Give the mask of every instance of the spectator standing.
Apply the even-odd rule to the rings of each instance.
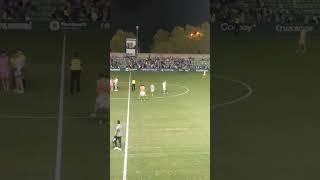
[[[67,6],[65,6],[63,12],[63,19],[66,23],[67,22],[70,20],[70,8]]]
[[[5,92],[9,92],[10,88],[10,65],[9,58],[4,50],[3,52],[2,50],[0,57],[0,79],[2,84],[2,88],[4,91]]]

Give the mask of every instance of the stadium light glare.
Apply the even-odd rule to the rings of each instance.
[[[200,40],[198,39],[202,38],[203,34],[199,31],[194,31],[196,32],[192,32],[189,34],[188,35],[189,38],[195,40]]]

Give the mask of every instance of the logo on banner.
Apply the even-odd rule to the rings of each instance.
[[[10,23],[12,22],[3,22],[5,23],[0,23],[0,30],[32,30],[32,22],[21,22],[23,23],[14,22]]]
[[[299,32],[303,30],[309,31],[313,31],[314,29],[314,27],[312,26],[307,26],[291,25],[276,25],[275,28],[276,31],[279,32]]]
[[[235,27],[233,24],[223,23],[220,25],[221,31],[226,32],[234,31]],[[256,29],[256,24],[250,24],[252,25],[245,24],[247,25],[240,25],[240,31],[251,32],[255,27]]]
[[[146,71],[153,72],[158,71],[158,69],[146,68],[140,70],[142,71]]]
[[[136,44],[137,46],[136,39],[134,38],[126,38],[126,55],[132,57],[132,56],[136,56]]]
[[[110,27],[110,23],[101,23],[100,26],[101,29],[109,29]]]
[[[59,21],[51,21],[49,25],[51,31],[58,31],[60,29],[60,25]]]
[[[110,71],[115,72],[119,72],[120,70],[120,68],[116,68],[114,69],[110,69]]]
[[[203,72],[208,70],[202,69],[196,69],[196,72]]]
[[[51,31],[66,30],[80,30],[85,29],[89,26],[88,25],[86,22],[70,22],[72,23],[61,22],[54,20],[49,23],[49,27]]]
[[[173,69],[161,69],[162,72],[173,72],[175,70]]]

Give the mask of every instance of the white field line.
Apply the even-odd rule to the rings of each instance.
[[[126,133],[125,150],[124,160],[123,175],[123,180],[127,180],[127,168],[128,164],[127,166],[128,158],[128,147],[129,127],[130,111],[131,88],[130,86],[131,82],[131,70],[129,73],[129,80],[128,85],[129,83],[128,90],[128,99],[127,110],[127,114],[126,121],[127,119],[126,126]]]
[[[253,88],[252,90],[251,86],[246,83],[239,80],[237,80],[221,76],[215,75],[214,77],[218,79],[221,79],[233,82],[241,85],[247,89],[248,91],[247,93],[240,97],[227,102],[213,105],[213,107],[214,109],[220,107],[222,107],[233,104],[240,102],[244,100],[250,96],[251,96],[253,92]]]
[[[58,121],[57,140],[56,160],[55,169],[54,180],[61,180],[61,175],[62,157],[62,148],[63,128],[63,118],[64,98],[64,87],[65,81],[64,83],[65,73],[65,63],[66,39],[66,34],[64,34],[63,39],[62,57],[61,64],[61,71],[60,90],[59,106]]]
[[[184,89],[184,91],[178,94],[170,95],[162,97],[148,97],[148,99],[160,99],[169,98],[181,96],[188,94],[190,91],[190,89],[188,87],[179,85],[177,84],[168,84],[169,87],[169,85],[179,87]],[[113,98],[110,99],[114,100],[126,100],[129,98],[120,98],[122,97],[116,98],[117,97]]]

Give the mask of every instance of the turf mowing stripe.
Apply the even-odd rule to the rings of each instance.
[[[190,91],[190,89],[189,88],[185,86],[181,86],[176,84],[168,84],[168,86],[171,85],[185,89],[184,90],[184,92],[178,94],[166,96],[164,97],[150,97],[147,99],[162,99],[176,97],[185,95],[189,93]],[[123,98],[119,97],[121,98],[112,98],[110,99],[117,100],[125,100],[128,98]],[[156,82],[155,84],[157,84]]]
[[[55,175],[54,180],[60,180],[61,178],[61,173],[62,149],[62,145],[63,127],[63,108],[64,102],[63,104],[64,98],[64,87],[65,81],[64,83],[65,74],[64,69],[65,71],[65,61],[66,41],[66,34],[64,34],[63,39],[62,59],[61,66],[61,72],[60,89],[59,108],[58,121],[57,140],[56,162],[55,171]]]
[[[131,71],[129,71],[129,80],[128,85],[129,83],[128,90],[128,96],[127,113],[127,118],[126,129],[126,133],[125,150],[124,162],[123,175],[123,180],[126,180],[127,178],[127,169],[128,153],[128,142],[129,126],[130,109],[131,90],[130,86],[131,80]]]

